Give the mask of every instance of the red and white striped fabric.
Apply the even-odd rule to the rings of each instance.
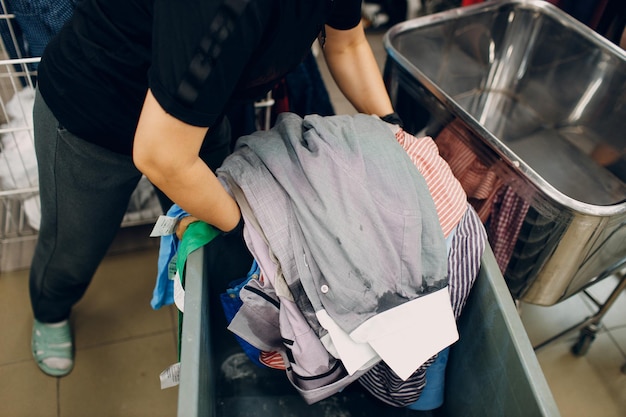
[[[424,178],[434,201],[439,220],[445,237],[447,237],[461,220],[467,208],[467,196],[461,184],[454,175],[448,164],[440,155],[437,146],[431,137],[426,136],[418,138],[399,128],[395,135],[398,142],[405,150]]]
[[[261,351],[259,357],[259,361],[266,366],[270,368],[281,370],[285,370],[286,368],[285,363],[280,353],[275,351],[268,352],[264,351]]]

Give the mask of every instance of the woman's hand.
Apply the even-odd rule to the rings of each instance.
[[[201,221],[195,217],[191,216],[187,216],[182,218],[181,218],[177,224],[176,230],[175,233],[179,240],[182,240],[184,234],[190,224],[199,221]]]

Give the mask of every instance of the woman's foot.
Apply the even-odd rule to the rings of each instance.
[[[33,326],[32,339],[31,343],[33,356],[37,364],[42,371],[48,375],[58,377],[67,375],[72,370],[74,362],[74,357],[73,340],[68,319],[58,323],[42,323],[35,319]]]

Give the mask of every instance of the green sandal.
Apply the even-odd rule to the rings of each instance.
[[[47,324],[34,320],[31,345],[34,359],[40,369],[48,375],[58,377],[67,375],[72,370],[74,363],[74,356],[73,341],[70,326],[68,320],[55,324]]]

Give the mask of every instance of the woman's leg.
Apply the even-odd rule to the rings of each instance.
[[[38,241],[33,258],[30,274],[30,287],[31,301],[35,319],[44,323],[53,323],[67,319],[73,306],[84,294],[96,269],[106,253],[118,230],[128,205],[129,199],[141,176],[133,164],[131,157],[114,153],[80,139],[60,127],[41,97],[37,94],[34,108],[35,130],[35,142],[39,171],[39,182],[42,215]]]

